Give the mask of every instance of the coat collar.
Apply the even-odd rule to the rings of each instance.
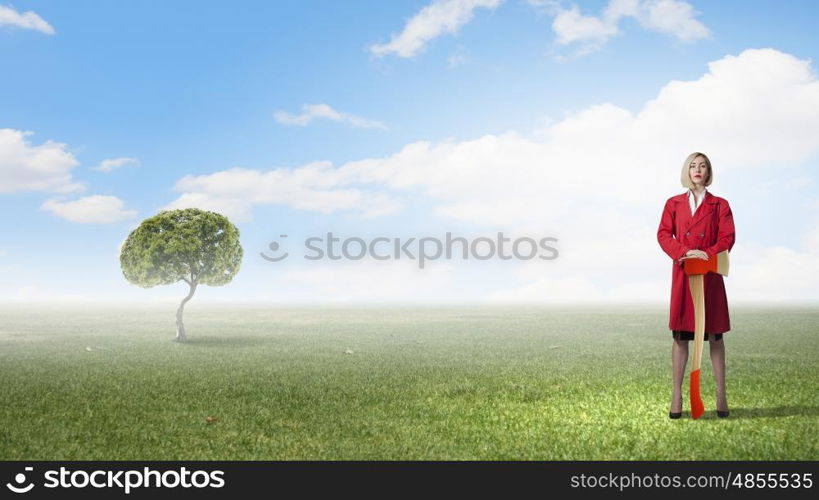
[[[718,204],[718,199],[713,194],[706,190],[705,196],[699,208],[697,209],[695,214],[691,216],[688,198],[688,192],[683,193],[675,197],[677,202],[683,204],[685,208],[678,208],[676,212],[681,221],[680,227],[683,232],[687,232],[694,225],[710,216],[715,209],[715,205]]]

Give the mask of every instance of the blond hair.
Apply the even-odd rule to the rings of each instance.
[[[704,153],[698,152],[694,152],[687,157],[682,167],[681,176],[681,182],[683,186],[689,189],[693,189],[694,187],[689,174],[689,166],[696,158],[701,156],[704,160],[707,166],[707,178],[704,184],[706,186],[710,186],[713,179],[713,172],[710,160]]]

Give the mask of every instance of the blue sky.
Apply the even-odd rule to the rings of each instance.
[[[818,6],[813,2],[639,0],[574,2],[475,0],[369,2],[19,1],[0,4],[0,128],[7,132],[0,144],[0,202],[0,297],[4,300],[146,300],[179,296],[182,286],[143,290],[127,285],[118,270],[118,245],[138,222],[163,208],[190,204],[225,211],[241,230],[246,256],[241,274],[228,287],[200,292],[207,299],[294,301],[663,301],[668,289],[668,260],[653,238],[664,200],[680,191],[678,168],[690,150],[711,153],[717,180],[710,190],[730,200],[737,219],[736,279],[728,284],[729,296],[741,301],[819,301],[817,257],[819,242],[819,133],[816,64]],[[288,233],[292,241],[330,231],[350,236],[436,236],[448,231],[471,237],[498,232],[559,237],[561,256],[554,262],[439,262],[422,272],[400,262],[307,263],[296,258],[274,266],[257,256],[276,235]],[[755,264],[776,258],[794,262],[801,272],[784,273]],[[293,123],[308,105],[320,105],[337,119],[302,116],[303,125]],[[106,159],[124,164],[108,173],[96,170]],[[313,162],[330,162],[304,180]]]

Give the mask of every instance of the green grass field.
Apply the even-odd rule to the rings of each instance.
[[[732,332],[726,334],[730,419],[717,419],[714,410],[714,388],[707,345],[703,357],[703,392],[707,413],[701,420],[668,420],[671,342],[666,309],[430,308],[271,308],[240,306],[211,309],[193,302],[186,313],[189,344],[174,344],[174,308],[46,310],[5,305],[0,308],[0,460],[225,460],[340,459],[799,460],[819,460],[819,308],[765,309],[732,308]]]

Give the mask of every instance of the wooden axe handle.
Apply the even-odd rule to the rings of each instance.
[[[704,340],[705,313],[704,298],[704,275],[699,274],[689,276],[689,287],[691,292],[695,315],[694,348],[694,355],[692,359],[692,370],[700,369]]]

